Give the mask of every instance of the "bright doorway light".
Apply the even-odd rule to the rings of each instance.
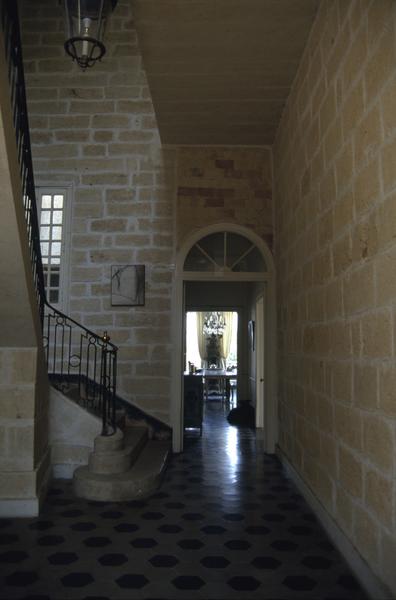
[[[188,370],[188,364],[192,363],[195,367],[199,369],[205,366],[200,356],[198,344],[197,327],[197,312],[188,311],[186,314],[186,359],[185,370]],[[232,331],[229,355],[226,360],[226,367],[237,367],[237,349],[238,327],[238,313],[233,310],[232,323]]]

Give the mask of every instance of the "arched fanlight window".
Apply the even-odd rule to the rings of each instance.
[[[266,267],[265,262],[261,253],[255,244],[245,237],[239,234],[231,232],[224,231],[211,234],[202,238],[192,247],[187,256],[184,265],[184,271],[193,271],[234,273],[243,272],[262,272],[266,271]]]

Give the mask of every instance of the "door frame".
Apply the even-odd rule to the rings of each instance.
[[[172,311],[171,334],[173,351],[172,360],[171,389],[171,402],[170,413],[173,436],[173,451],[177,453],[183,450],[183,359],[183,325],[185,310],[184,281],[264,281],[265,309],[264,320],[266,327],[264,354],[264,363],[265,390],[266,400],[264,404],[264,450],[268,453],[274,453],[278,437],[276,356],[277,352],[276,300],[275,279],[275,269],[272,253],[264,240],[251,230],[239,225],[228,223],[219,223],[195,231],[187,237],[179,249],[176,256],[175,273],[172,298]],[[266,272],[254,274],[248,273],[185,272],[183,266],[188,253],[194,244],[207,235],[224,231],[244,236],[257,246],[263,257],[267,268]]]
[[[265,424],[265,418],[264,411],[266,392],[265,388],[266,384],[265,377],[265,293],[260,293],[255,299],[255,328],[256,332],[255,349],[255,364],[254,368],[255,380],[255,423],[257,428],[264,428]],[[261,379],[261,374],[263,378],[263,382]]]

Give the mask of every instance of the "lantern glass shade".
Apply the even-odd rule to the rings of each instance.
[[[66,40],[64,46],[66,51],[79,65],[84,70],[89,67],[102,58],[106,51],[103,42],[103,37],[107,18],[111,11],[112,5],[111,0],[65,0],[66,36]]]

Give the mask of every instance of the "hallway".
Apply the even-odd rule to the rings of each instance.
[[[120,504],[89,502],[73,498],[70,482],[57,480],[53,483],[39,519],[0,519],[1,599],[21,598],[58,600],[91,598],[104,599],[177,598],[234,599],[362,599],[366,597],[312,515],[305,502],[283,475],[276,458],[264,457],[253,431],[228,426],[223,409],[215,402],[206,406],[203,437],[188,438],[184,454],[173,457],[160,491],[151,499]]]

